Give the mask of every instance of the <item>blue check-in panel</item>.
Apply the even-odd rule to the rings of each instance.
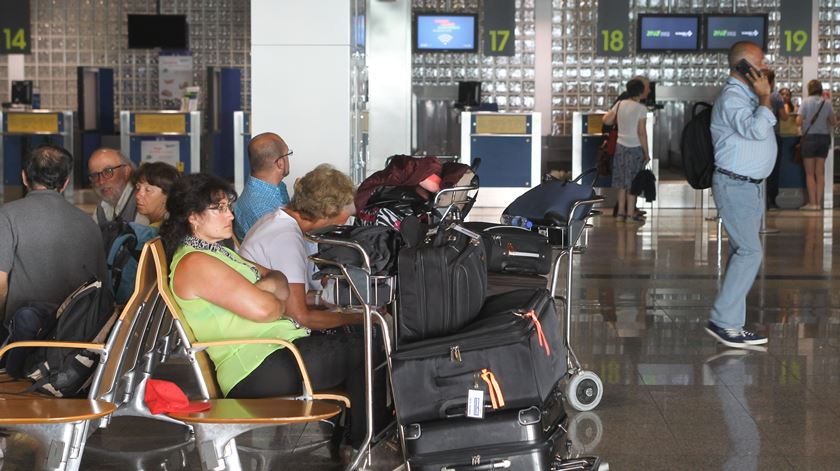
[[[461,162],[474,164],[478,158],[481,162],[477,170],[480,181],[481,190],[478,195],[476,207],[505,207],[518,196],[540,183],[541,165],[541,144],[540,139],[541,117],[540,113],[469,112],[462,112],[461,117]]]
[[[201,172],[200,158],[201,112],[184,112],[164,111],[136,112],[122,111],[120,115],[121,121],[121,151],[137,165],[147,162],[165,162],[178,168],[184,174]]]
[[[531,187],[531,165],[530,161],[531,145],[531,136],[473,136],[471,146],[473,161],[477,158],[481,158],[481,163],[478,171],[481,187]]]
[[[532,116],[527,114],[475,113],[471,117],[471,141],[470,145],[471,163],[477,158],[481,158],[481,163],[478,169],[481,187],[508,188],[531,187],[532,155]]]
[[[0,203],[19,198],[23,193],[21,174],[23,156],[32,149],[43,144],[51,144],[63,147],[72,153],[74,149],[73,136],[73,113],[69,111],[29,110],[0,112],[0,152],[2,191],[0,191]],[[71,185],[66,193],[68,197],[72,196],[72,179]]]

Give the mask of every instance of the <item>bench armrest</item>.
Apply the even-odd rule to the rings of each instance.
[[[6,345],[0,349],[0,359],[7,352],[15,348],[43,347],[52,348],[68,348],[89,350],[101,354],[106,354],[105,344],[101,343],[76,342],[54,341],[38,340],[40,341],[24,341],[14,342]]]
[[[195,352],[202,351],[210,347],[235,345],[271,344],[283,346],[288,349],[294,356],[299,368],[303,382],[303,395],[307,398],[312,398],[314,397],[310,379],[305,365],[302,356],[299,351],[291,342],[280,339],[232,339],[226,340],[193,343],[190,351]]]

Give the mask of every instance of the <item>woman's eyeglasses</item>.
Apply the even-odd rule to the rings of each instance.
[[[89,179],[92,183],[101,178],[103,180],[109,180],[113,177],[116,170],[122,167],[126,166],[126,164],[122,164],[112,167],[108,167],[99,172],[94,172],[89,174]]]
[[[213,204],[208,206],[208,209],[213,210],[221,214],[223,214],[231,211],[231,207],[230,203],[222,202],[224,203]]]

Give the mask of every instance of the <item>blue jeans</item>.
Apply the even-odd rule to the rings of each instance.
[[[715,201],[730,241],[731,251],[722,286],[711,310],[710,319],[717,326],[723,328],[741,329],[744,325],[746,314],[746,298],[754,281],[763,259],[763,249],[759,237],[759,233],[764,202],[760,199],[760,185],[737,180],[715,172],[713,176],[712,188]]]

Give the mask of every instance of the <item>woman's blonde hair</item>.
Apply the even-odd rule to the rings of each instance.
[[[286,207],[300,214],[302,218],[308,221],[314,221],[334,218],[340,214],[342,210],[346,209],[352,205],[355,193],[355,188],[351,179],[345,174],[328,164],[321,164],[294,183],[294,195]]]

